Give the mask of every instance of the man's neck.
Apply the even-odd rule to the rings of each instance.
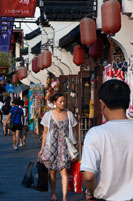
[[[127,119],[125,110],[123,109],[117,109],[111,110],[107,109],[109,110],[106,112],[106,117],[108,121],[111,120],[120,120]]]

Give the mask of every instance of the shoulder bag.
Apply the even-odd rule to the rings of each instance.
[[[10,118],[9,124],[8,122],[6,126],[7,128],[8,129],[13,129],[14,123],[15,120],[18,113],[19,109],[18,109],[13,120],[13,123]]]
[[[75,147],[71,141],[66,135],[67,134],[63,133],[64,138],[65,138],[68,150],[68,153],[70,157],[71,162],[72,161],[79,158],[79,153],[77,149]]]

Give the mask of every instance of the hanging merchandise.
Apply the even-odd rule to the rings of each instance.
[[[105,66],[105,76],[104,77],[105,81],[113,78],[122,80],[123,82],[125,80],[124,75],[124,73],[121,68],[118,67],[118,64],[112,64],[114,65],[108,64],[109,65]],[[106,79],[105,77],[106,75]]]
[[[37,73],[41,70],[38,68],[37,61],[37,57],[36,57],[32,59],[32,71],[35,73]]]
[[[131,93],[130,94],[130,101],[129,108],[127,112],[127,116],[129,119],[133,119],[133,74],[132,63],[128,70],[127,75],[127,80],[126,80],[130,88]]]
[[[92,73],[91,78],[91,95],[89,105],[89,118],[93,119],[94,117],[94,80],[95,76],[94,73]]]
[[[92,44],[89,48],[89,56],[93,58],[100,58],[102,56],[103,42],[103,36],[101,35],[99,36],[97,36],[97,38],[96,42]]]
[[[76,65],[80,65],[84,63],[85,57],[85,48],[79,45],[76,45],[73,49],[73,61]]]
[[[42,53],[42,58],[41,56],[42,62],[42,68],[40,69],[44,69],[47,68],[51,66],[52,59],[52,55],[50,51],[48,50],[44,50]]]
[[[86,45],[89,46],[96,42],[97,37],[96,34],[96,24],[94,20],[89,18],[83,18],[80,23],[80,36],[82,45]]]
[[[42,53],[40,53],[37,58],[37,69],[38,67],[41,71],[43,69],[42,60]]]
[[[112,34],[110,33],[114,34],[118,32],[121,28],[121,15],[120,11],[121,13],[120,3],[116,0],[110,0],[105,2],[104,2],[101,7],[101,11],[102,23],[102,31],[107,34]]]
[[[12,81],[15,85],[18,81],[18,75],[17,74],[13,74],[12,79]]]

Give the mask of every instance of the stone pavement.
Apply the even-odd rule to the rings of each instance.
[[[13,150],[12,143],[12,136],[3,136],[2,127],[1,123],[0,126],[0,201],[49,201],[50,199],[50,187],[48,192],[41,192],[34,190],[30,188],[26,188],[21,185],[22,180],[27,167],[31,159],[32,160],[33,160],[37,158],[37,154],[40,148],[41,144],[41,143],[37,136],[31,133],[28,133],[27,138],[27,144],[26,148],[22,147],[17,151]],[[72,192],[68,192],[68,201],[85,201],[85,198],[83,194],[77,194]],[[61,181],[60,174],[57,174],[57,193],[58,201],[62,201],[61,186]]]

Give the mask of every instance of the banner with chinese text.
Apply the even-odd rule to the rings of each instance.
[[[8,52],[10,47],[11,38],[14,21],[14,18],[12,17],[0,17],[0,50],[3,52]]]
[[[35,9],[37,4],[37,0],[0,0],[1,1],[0,6],[0,16],[13,17],[17,18],[22,17],[34,17]]]

